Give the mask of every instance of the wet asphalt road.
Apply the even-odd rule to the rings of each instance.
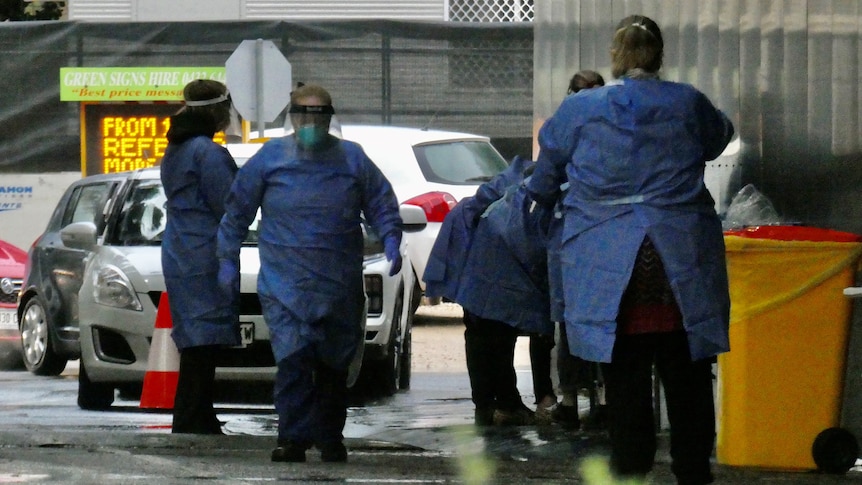
[[[312,449],[305,464],[272,464],[268,456],[274,444],[276,419],[270,404],[219,404],[219,412],[227,437],[170,435],[170,414],[139,410],[136,401],[120,400],[110,412],[83,412],[75,406],[76,385],[74,364],[59,378],[36,377],[24,372],[0,372],[0,483],[111,483],[109,484],[238,483],[587,483],[579,470],[587,458],[606,456],[607,441],[603,431],[571,432],[558,427],[473,428],[468,379],[463,369],[463,335],[459,321],[448,312],[420,314],[414,333],[413,387],[390,398],[360,401],[350,408],[345,434],[350,456],[348,464],[325,464]],[[716,466],[717,483],[739,484],[772,483],[802,484],[862,483],[862,468],[841,476],[801,472],[784,473],[734,467]],[[519,384],[526,403],[533,403],[529,364],[523,343],[519,342],[517,363]],[[666,438],[663,434],[652,484],[675,483],[670,474]],[[585,399],[580,404],[585,412],[588,405]]]

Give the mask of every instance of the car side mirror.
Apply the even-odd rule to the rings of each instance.
[[[91,222],[77,222],[68,225],[60,230],[60,237],[64,245],[70,248],[91,251],[97,246],[97,229],[95,224]]]
[[[414,205],[406,204],[402,204],[399,209],[400,214],[403,222],[403,232],[418,232],[424,229],[427,225],[427,216],[422,208]]]

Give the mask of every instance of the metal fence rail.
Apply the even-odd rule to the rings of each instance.
[[[78,170],[80,166],[79,103],[59,102],[59,71],[61,67],[221,66],[243,39],[271,39],[291,62],[294,81],[319,83],[331,90],[342,122],[404,125],[476,132],[492,136],[508,157],[517,152],[529,157],[532,118],[533,38],[531,22],[420,22],[375,20],[367,21],[295,22],[273,21],[129,23],[21,22],[0,24],[0,65],[4,74],[4,88],[0,96],[0,172],[38,172]],[[283,114],[273,125],[283,124]]]

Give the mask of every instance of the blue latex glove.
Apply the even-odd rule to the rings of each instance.
[[[402,258],[400,252],[400,235],[388,235],[384,241],[384,251],[387,260],[391,262],[391,268],[389,274],[392,277],[400,271],[402,264]]]
[[[217,279],[218,285],[221,290],[227,299],[232,302],[237,302],[240,294],[240,275],[237,263],[232,260],[226,259],[219,259],[219,267]]]

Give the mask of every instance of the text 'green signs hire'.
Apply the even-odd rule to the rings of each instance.
[[[128,68],[60,68],[60,85],[61,101],[88,101],[93,102],[116,101],[182,101],[182,92],[185,85],[194,79],[212,79],[225,83],[225,67],[150,67]]]

